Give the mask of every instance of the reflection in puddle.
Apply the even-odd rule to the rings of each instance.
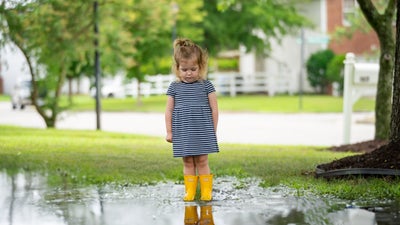
[[[386,225],[399,224],[399,204],[390,203],[385,207],[376,207],[380,210],[369,210],[357,207],[346,207],[346,202],[335,199],[321,199],[315,196],[309,195],[299,197],[293,196],[294,191],[284,187],[277,187],[265,189],[259,187],[256,179],[240,180],[229,177],[215,179],[214,190],[214,200],[210,203],[199,202],[187,203],[181,201],[185,186],[172,183],[163,183],[153,186],[118,187],[111,185],[73,188],[69,187],[48,187],[46,177],[35,174],[21,173],[10,177],[5,173],[0,173],[0,224],[17,225],[38,224],[67,225],[134,225],[138,224],[145,225],[197,224],[236,225],[248,224],[295,225],[312,224],[325,225]]]
[[[204,205],[200,206],[200,216],[199,218],[198,211],[198,206],[196,205],[188,205],[190,206],[185,206],[184,221],[184,225],[195,225],[199,224],[204,225],[214,225],[214,221],[212,213],[212,205]]]

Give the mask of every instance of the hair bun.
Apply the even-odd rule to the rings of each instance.
[[[191,40],[187,39],[176,39],[174,45],[176,47],[193,47],[194,45],[194,44]]]

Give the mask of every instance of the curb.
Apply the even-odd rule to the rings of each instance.
[[[322,177],[326,178],[342,176],[357,175],[370,175],[391,176],[400,176],[400,170],[385,169],[369,168],[354,168],[344,169],[332,170],[326,171],[319,168],[316,168],[316,177]]]

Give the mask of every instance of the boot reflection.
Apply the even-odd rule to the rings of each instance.
[[[206,205],[200,206],[200,219],[199,219],[196,205],[193,206],[185,206],[185,208],[184,225],[214,225],[213,217],[212,212],[212,206],[210,205]]]
[[[197,210],[197,206],[195,205],[193,206],[185,206],[185,210],[184,223],[186,225],[196,225],[199,219],[198,216]]]
[[[200,212],[201,210],[200,216],[201,214],[200,219],[198,224],[201,225],[214,225],[213,217],[212,212],[212,206],[210,205],[203,205],[205,206],[201,206]]]

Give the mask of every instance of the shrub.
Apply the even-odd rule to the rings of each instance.
[[[343,54],[339,54],[341,55],[337,55],[329,62],[326,73],[327,73],[327,78],[329,82],[337,82],[339,85],[339,92],[341,96],[343,92],[344,80],[344,65],[345,55]]]
[[[328,86],[331,82],[328,80],[327,75],[327,69],[328,65],[335,55],[332,50],[328,49],[324,50],[322,50],[315,53],[311,55],[306,64],[307,74],[307,78],[310,83],[310,85],[314,88],[320,93],[326,93],[326,91]]]

